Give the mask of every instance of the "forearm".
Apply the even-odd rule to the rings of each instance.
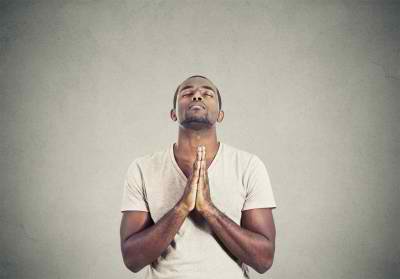
[[[213,205],[211,205],[205,210],[201,212],[202,215],[206,220],[213,231],[231,253],[241,261],[254,268],[258,273],[263,273],[269,269],[272,264],[274,255],[274,243],[265,236],[251,231],[241,227]]]
[[[164,215],[158,222],[142,231],[129,236],[123,243],[122,247],[122,251],[125,265],[133,272],[137,272],[145,266],[151,263],[159,257],[164,250],[168,247],[187,216],[188,212],[178,204]]]

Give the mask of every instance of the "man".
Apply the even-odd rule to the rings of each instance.
[[[275,248],[275,229],[272,211],[276,206],[267,172],[264,165],[257,156],[217,141],[216,124],[222,122],[225,113],[221,110],[221,96],[216,86],[204,76],[192,76],[179,85],[175,94],[173,108],[170,113],[171,119],[179,123],[178,141],[166,150],[138,158],[129,166],[125,180],[121,211],[123,212],[120,231],[122,256],[126,267],[135,273],[149,265],[145,278],[248,278],[248,265],[260,273],[266,272],[272,265]]]

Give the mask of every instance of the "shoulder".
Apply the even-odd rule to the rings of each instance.
[[[169,158],[170,146],[167,148],[162,149],[164,150],[159,150],[145,155],[139,156],[133,159],[129,165],[128,170],[128,172],[134,171],[139,169],[140,170],[152,168],[162,165],[165,161],[165,160]]]
[[[225,159],[231,160],[236,163],[241,165],[248,166],[251,162],[260,160],[258,156],[252,153],[242,149],[233,146],[229,144],[224,143],[223,145],[224,149],[224,155]]]
[[[228,144],[224,144],[224,161],[231,167],[239,174],[245,179],[252,176],[256,173],[263,173],[267,172],[266,166],[259,156],[255,154],[239,148],[234,147]]]

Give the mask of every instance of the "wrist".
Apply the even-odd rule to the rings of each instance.
[[[216,208],[212,202],[206,202],[202,207],[197,209],[198,212],[204,217],[205,217],[212,215],[214,211],[215,213]]]
[[[187,217],[185,216],[189,215],[190,211],[189,209],[183,202],[179,201],[174,207],[174,209],[180,216]]]

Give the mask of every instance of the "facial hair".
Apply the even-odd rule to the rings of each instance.
[[[181,125],[186,128],[188,129],[199,130],[213,126],[212,125],[207,116],[188,116],[185,120],[181,122]]]

